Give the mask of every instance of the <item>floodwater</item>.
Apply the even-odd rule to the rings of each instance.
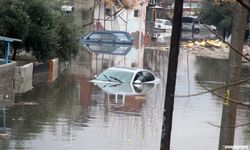
[[[16,105],[8,107],[2,106],[0,122],[1,126],[0,149],[5,150],[120,150],[159,150],[160,146],[162,119],[165,91],[168,59],[168,51],[160,50],[153,48],[132,48],[124,55],[93,53],[85,50],[81,50],[80,54],[75,61],[71,63],[71,67],[60,75],[58,79],[53,83],[49,83],[45,80],[36,83],[31,91],[20,95],[16,95],[15,100]],[[193,56],[184,52],[180,52],[177,77],[176,94],[174,109],[173,124],[171,144],[171,150],[214,150],[218,149],[219,133],[219,128],[215,125],[220,125],[222,108],[222,100],[210,93],[200,95],[192,97],[184,97],[187,95],[206,91],[203,86],[211,89],[220,85],[224,82],[226,73],[226,61]],[[151,70],[161,79],[161,83],[152,88],[147,94],[131,95],[117,95],[106,93],[99,87],[89,82],[94,76],[109,66],[133,66],[146,68]],[[250,125],[236,128],[235,145],[250,145]],[[250,122],[250,110],[243,107],[238,108],[237,124],[242,124]],[[249,84],[243,84],[241,90],[242,99],[249,102],[250,100],[250,89]],[[244,76],[249,76],[249,70],[247,66],[243,71]]]

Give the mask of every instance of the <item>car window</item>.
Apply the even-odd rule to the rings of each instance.
[[[171,25],[173,24],[169,21],[165,21],[164,24],[165,25]]]
[[[92,34],[88,37],[90,40],[100,40],[101,38],[101,34],[97,33],[94,33]]]
[[[150,72],[146,71],[143,71],[142,73],[145,78],[146,82],[155,80],[155,79],[154,75]]]
[[[103,41],[107,41],[111,42],[115,40],[115,37],[111,34],[110,34],[105,33],[101,35],[102,42]]]
[[[162,22],[162,20],[156,20],[156,24],[157,23],[161,24]]]
[[[106,70],[97,77],[97,80],[107,81],[116,82],[120,82],[115,79],[117,79],[124,83],[130,83],[134,74],[134,73],[128,71],[118,70],[108,69]]]
[[[182,20],[183,23],[193,23],[193,18],[191,17],[183,17]]]
[[[139,80],[142,82],[147,82],[155,80],[155,78],[153,74],[147,71],[140,71],[142,72],[138,72],[135,77],[134,81]]]
[[[115,36],[117,41],[130,41],[126,34],[124,33],[114,33]]]

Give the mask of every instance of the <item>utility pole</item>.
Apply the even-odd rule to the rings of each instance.
[[[173,23],[173,27],[171,37],[171,41],[169,58],[168,71],[167,82],[165,94],[164,112],[163,117],[162,135],[161,140],[161,145],[160,149],[163,150],[170,150],[171,131],[172,127],[172,119],[174,103],[175,88],[176,82],[176,75],[178,62],[179,48],[179,44],[181,35],[182,17],[183,4],[183,0],[175,0],[174,12]]]
[[[237,105],[228,101],[229,98],[238,100],[240,98],[239,93],[240,88],[238,84],[237,86],[229,87],[225,90],[225,98],[223,106],[220,133],[219,146],[219,150],[224,150],[226,145],[227,146],[233,146],[234,144],[235,125],[236,121],[237,109]],[[241,4],[236,4],[234,10],[235,14],[234,15],[232,32],[231,43],[237,50],[242,53],[243,49],[245,30],[246,30],[247,18],[247,9],[240,5]],[[230,49],[228,64],[227,78],[226,83],[227,85],[230,84],[239,82],[240,80],[241,64],[242,56],[238,54],[232,49]]]

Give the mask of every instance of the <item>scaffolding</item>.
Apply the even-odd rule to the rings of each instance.
[[[95,0],[94,5],[94,9],[92,16],[91,23],[92,25],[91,30],[106,30],[107,28],[107,23],[109,23],[111,31],[113,29],[115,24],[114,23],[119,19],[121,19],[123,23],[124,23],[126,28],[125,30],[127,31],[128,9],[126,3],[125,3],[120,0]],[[126,15],[125,17],[120,14],[124,14],[125,11],[127,11]],[[116,28],[120,29],[119,24],[116,24],[118,27]],[[95,10],[98,10],[98,14],[94,14],[97,12]]]

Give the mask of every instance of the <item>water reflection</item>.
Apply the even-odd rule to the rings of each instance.
[[[223,60],[210,58],[201,57],[197,57],[196,63],[197,69],[198,71],[196,75],[201,81],[203,85],[210,89],[212,89],[221,85],[225,82],[227,69],[227,60]],[[235,133],[235,145],[249,145],[250,138],[249,129],[250,125],[244,125],[246,126],[241,126],[236,128]],[[249,109],[245,107],[241,106],[240,107],[238,104],[236,125],[247,124],[250,122],[250,120]],[[240,87],[240,96],[239,100],[243,102],[249,103],[249,97],[250,99],[249,90],[250,90],[249,83],[242,83]],[[241,73],[241,77],[242,79],[246,79],[249,74],[249,69],[246,64],[243,64]],[[220,95],[223,95],[224,90],[219,90],[221,91],[218,91]],[[223,99],[217,98],[217,102],[221,103]],[[215,124],[220,125],[220,121]],[[220,108],[223,105],[221,104],[220,103]],[[209,72],[207,69],[205,68],[209,68]]]
[[[80,51],[80,55],[71,63],[71,67],[68,71],[63,73],[55,83],[40,82],[35,85],[32,91],[22,94],[16,96],[15,101],[16,105],[6,108],[5,112],[6,116],[2,113],[0,120],[1,127],[6,127],[7,138],[0,138],[1,145],[0,149],[30,149],[34,150],[55,149],[77,149],[99,150],[103,149],[112,150],[156,150],[160,148],[160,142],[164,99],[168,58],[168,52],[163,50],[155,49],[137,49],[133,48],[125,55],[111,55],[105,54],[97,55],[85,50]],[[176,97],[175,103],[172,134],[171,149],[176,150],[187,150],[202,149],[206,150],[217,149],[219,137],[219,128],[209,125],[208,121],[219,125],[221,120],[221,100],[215,96],[209,93],[193,97]],[[222,83],[224,79],[224,70],[218,71],[225,64],[224,60],[216,60],[192,56],[185,53],[180,53],[176,89],[176,95],[183,95],[205,91],[203,87],[196,80],[197,75],[201,81],[206,81],[205,84],[209,89]],[[148,86],[141,90],[136,87],[129,85],[93,85],[89,80],[97,73],[105,68],[113,65],[114,66],[129,66],[133,65],[151,70],[161,79],[162,83],[153,87]],[[249,125],[236,129],[236,133],[235,140],[238,145],[250,143],[250,136]],[[240,123],[248,122],[250,114],[248,109],[241,107],[238,111],[237,122]],[[243,85],[241,91],[243,99],[249,100],[249,86]]]

